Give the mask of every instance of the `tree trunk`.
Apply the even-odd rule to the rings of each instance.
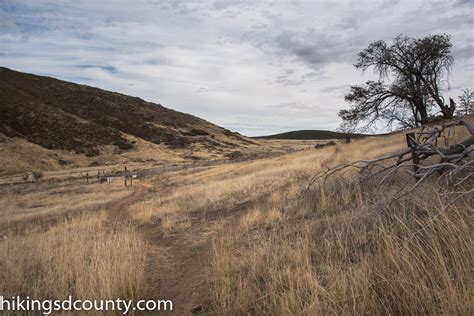
[[[416,99],[415,97],[414,104],[416,109],[419,114],[419,122],[422,124],[420,125],[424,125],[428,123],[428,116],[426,104],[423,101],[423,97],[419,96]],[[416,116],[415,119],[416,120],[417,120]]]
[[[428,117],[427,110],[425,105],[422,105],[420,108],[420,112],[421,124],[424,125],[428,123]]]

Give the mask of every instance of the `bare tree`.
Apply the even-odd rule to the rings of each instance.
[[[459,103],[458,114],[461,115],[466,115],[473,114],[474,112],[474,92],[470,89],[467,88],[462,90],[462,94],[459,98]]]
[[[351,141],[352,134],[356,133],[355,132],[355,129],[353,125],[346,121],[345,121],[339,126],[338,131],[344,134],[346,142],[346,143],[350,143]]]
[[[400,127],[416,127],[429,122],[430,110],[437,109],[445,118],[452,118],[455,110],[455,103],[451,99],[448,106],[441,94],[443,83],[447,81],[446,76],[452,67],[453,59],[451,52],[452,45],[450,35],[433,35],[418,39],[411,38],[401,35],[396,36],[391,44],[381,41],[375,41],[358,54],[358,58],[354,66],[363,71],[372,68],[379,77],[379,81],[368,81],[362,86],[352,86],[349,93],[345,96],[345,100],[351,104],[350,110],[340,110],[339,114],[343,120],[354,125],[362,124],[366,127],[371,127],[377,120],[384,120],[391,125],[395,123]]]

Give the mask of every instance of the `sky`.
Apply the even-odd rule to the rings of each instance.
[[[420,38],[430,34],[446,33],[452,35],[454,66],[444,95],[457,98],[463,88],[474,88],[474,0],[451,0],[429,1],[408,0],[308,1],[207,0],[187,1],[155,0],[104,1],[90,0],[0,0],[0,65],[20,71],[48,76],[139,97],[179,111],[189,113],[245,135],[254,136],[304,129],[336,129],[340,123],[337,112],[348,107],[343,97],[350,87],[376,77],[370,70],[364,74],[353,68],[357,53],[376,40],[390,41],[397,33]]]

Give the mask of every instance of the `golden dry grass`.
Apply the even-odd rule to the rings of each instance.
[[[96,185],[50,186],[46,184],[38,186],[33,186],[25,191],[19,192],[13,189],[3,189],[0,199],[0,234],[5,235],[15,234],[21,232],[31,232],[41,229],[47,228],[61,219],[76,217],[86,212],[93,213],[109,202],[125,197],[131,193],[124,190],[118,183],[110,186]]]
[[[330,154],[321,152],[320,159],[314,159],[310,152],[300,152],[283,157],[265,160],[224,165],[200,170],[177,172],[170,175],[165,181],[166,189],[158,192],[146,201],[142,201],[132,206],[130,212],[135,219],[143,223],[152,222],[161,224],[162,232],[166,235],[176,234],[190,227],[192,218],[206,216],[206,214],[230,211],[236,206],[245,202],[262,199],[283,187],[289,188],[296,182],[314,170],[319,170],[321,161],[329,158]],[[164,184],[155,183],[159,186]]]
[[[169,256],[161,263],[159,255],[152,255],[143,238],[156,243],[151,252],[170,251],[180,259],[189,257],[181,251],[183,241],[190,243],[189,252],[207,246],[210,235],[214,237],[211,273],[213,288],[199,288],[212,298],[212,314],[288,315],[341,314],[472,314],[473,278],[472,195],[452,202],[452,196],[429,184],[391,204],[394,188],[390,186],[348,184],[343,178],[336,178],[322,185],[316,185],[303,194],[309,180],[314,174],[329,167],[359,159],[369,159],[392,153],[407,147],[403,133],[388,136],[368,138],[317,150],[309,149],[273,158],[170,172],[143,180],[141,198],[113,213],[107,208],[127,198],[131,192],[119,183],[108,185],[74,185],[64,186],[33,185],[22,191],[3,189],[0,202],[0,292],[9,295],[28,295],[36,298],[74,296],[81,298],[139,297],[158,278],[155,271],[160,264],[177,266]],[[112,219],[123,216],[128,217],[117,226]],[[394,182],[412,181],[399,174]],[[466,136],[460,129],[453,137],[458,139]]]
[[[247,233],[256,228],[261,228],[265,229],[270,227],[282,221],[283,219],[283,215],[281,211],[277,208],[273,208],[263,211],[261,207],[256,207],[245,214],[241,217],[240,222],[240,230],[245,233]]]
[[[81,218],[65,222],[42,233],[37,233],[26,236],[12,236],[0,241],[0,291],[4,296],[22,295],[37,298],[66,298],[70,295],[79,299],[106,299],[122,297],[135,298],[142,294],[146,253],[146,246],[140,236],[133,228],[129,227],[118,229],[104,226],[103,222],[105,217],[104,211],[93,215],[89,214]]]
[[[336,177],[331,181],[319,184],[303,195],[295,195],[282,190],[278,193],[285,198],[271,200],[242,216],[239,226],[215,241],[213,261],[214,281],[214,313],[225,315],[234,314],[267,315],[370,314],[433,314],[468,315],[474,312],[472,301],[474,273],[472,269],[474,242],[472,234],[474,196],[470,195],[455,199],[449,194],[442,193],[435,184],[428,184],[413,193],[393,201],[393,188],[389,186],[379,187],[377,183],[351,184]],[[352,143],[338,145],[332,153],[331,159],[320,162],[322,168],[360,159],[371,159],[406,147],[403,133],[386,137],[371,138]],[[412,180],[400,174],[395,181],[404,182]],[[460,130],[453,136],[458,139],[467,135]]]
[[[363,189],[336,182],[331,190],[317,188],[304,200],[278,205],[285,219],[269,227],[265,216],[244,218],[243,223],[239,228],[244,234],[233,233],[216,241],[214,260],[215,288],[214,293],[215,311],[220,314],[293,315],[337,314],[471,314],[474,307],[471,302],[474,274],[471,267],[474,258],[472,232],[472,197],[459,200],[454,203],[446,195],[442,195],[431,187],[426,187],[422,193],[433,198],[422,201],[416,196],[409,196],[393,205],[388,205],[389,195],[376,187]],[[249,220],[253,227],[260,227],[249,232]]]
[[[386,137],[365,139],[348,144],[343,144],[318,150],[311,149],[297,152],[276,158],[221,165],[211,168],[202,168],[197,170],[174,172],[164,180],[160,177],[156,178],[165,183],[154,183],[155,186],[167,185],[168,190],[159,192],[148,201],[143,201],[134,206],[131,212],[136,219],[145,222],[158,218],[163,224],[172,219],[176,224],[187,219],[192,211],[208,212],[225,208],[229,209],[238,204],[246,201],[257,200],[273,192],[280,192],[284,186],[286,194],[290,192],[317,172],[327,167],[339,163],[351,161],[355,155],[362,156],[363,151],[366,157],[375,157],[404,148],[405,144],[405,137],[399,134]],[[370,151],[370,155],[365,154]]]
[[[131,192],[118,185],[77,185],[51,186],[45,183],[19,189],[4,189],[0,199],[0,293],[6,297],[17,295],[39,299],[63,299],[70,295],[78,299],[94,299],[137,298],[144,294],[145,262],[147,255],[147,246],[140,233],[132,225],[111,223],[108,219],[109,210],[104,208],[112,201],[116,202],[127,197]]]

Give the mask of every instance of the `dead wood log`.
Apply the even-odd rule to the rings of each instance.
[[[359,170],[349,181],[365,181],[380,176],[378,185],[390,182],[399,171],[404,170],[415,179],[415,184],[404,188],[399,194],[405,194],[416,189],[431,176],[438,175],[438,180],[443,178],[445,185],[453,189],[459,189],[470,180],[474,178],[474,160],[472,160],[472,154],[474,150],[474,128],[465,120],[452,120],[444,123],[440,126],[430,127],[424,127],[415,137],[414,133],[407,134],[407,144],[409,148],[396,153],[369,160],[360,160],[349,163],[342,164],[318,173],[311,179],[305,191],[309,190],[317,181],[325,181],[330,177],[336,174],[341,174],[351,169]],[[451,134],[451,129],[457,126],[464,126],[471,136],[446,148],[438,144],[438,139],[444,139],[444,145],[448,144]],[[465,188],[455,192],[462,193],[472,193],[473,189]]]

